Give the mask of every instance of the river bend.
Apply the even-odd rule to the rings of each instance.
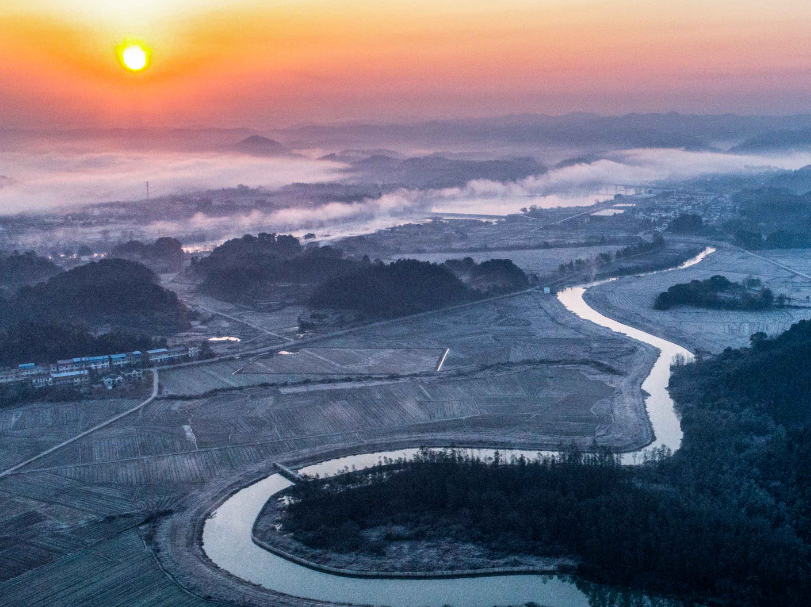
[[[383,605],[394,607],[439,607],[443,605],[462,607],[489,607],[508,604],[521,605],[530,601],[551,607],[589,607],[589,598],[568,579],[553,575],[503,575],[484,577],[412,580],[408,579],[366,579],[342,577],[309,569],[268,552],[253,543],[251,533],[254,523],[269,497],[290,486],[290,482],[278,474],[274,474],[235,493],[217,508],[206,521],[203,530],[203,548],[209,559],[219,567],[240,578],[283,594],[328,602]],[[587,289],[607,281],[567,289],[558,294],[559,301],[577,316],[656,347],[661,353],[641,387],[648,393],[645,404],[656,438],[649,447],[666,447],[674,451],[679,448],[682,436],[679,420],[667,390],[671,363],[677,354],[690,361],[692,354],[681,346],[606,317],[589,307],[582,297]],[[303,468],[299,471],[306,474],[332,475],[351,467],[361,469],[375,465],[384,457],[396,458],[413,455],[418,449],[371,453],[335,459]],[[697,263],[716,250],[708,247],[702,253],[675,269],[683,268]],[[499,450],[504,454],[534,458],[539,451]],[[624,455],[624,463],[632,464],[640,457],[638,452]],[[494,450],[478,449],[470,451],[483,457],[491,456]]]

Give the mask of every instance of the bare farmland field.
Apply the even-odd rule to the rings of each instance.
[[[348,348],[301,348],[294,352],[281,353],[269,358],[257,359],[245,366],[242,373],[304,375],[351,374],[379,375],[390,374],[411,374],[434,369],[443,353],[441,349],[426,348],[422,349]]]
[[[525,293],[475,305],[438,311],[417,317],[357,328],[337,336],[319,339],[317,347],[303,347],[299,352],[293,343],[288,347],[294,353],[214,362],[209,364],[167,370],[161,373],[162,395],[193,395],[215,390],[263,384],[285,384],[338,376],[355,377],[362,375],[403,375],[431,371],[436,368],[443,353],[448,350],[440,371],[445,372],[501,363],[540,359],[611,359],[622,345],[587,323],[572,323],[569,316],[553,295]]]
[[[141,400],[131,399],[104,399],[75,402],[36,403],[0,410],[0,469],[4,470],[94,426],[99,423],[135,406]]]
[[[159,569],[152,554],[145,550],[137,529],[128,529],[103,540],[82,542],[80,550],[44,563],[34,571],[3,584],[0,596],[0,605],[55,606],[71,607],[97,605],[117,606],[146,605],[172,607],[193,607],[219,604],[186,593]]]
[[[247,360],[233,359],[225,359],[206,364],[170,369],[161,372],[161,393],[165,395],[201,394],[212,390],[242,387],[265,382],[268,379],[260,379],[253,375],[243,375],[234,373],[244,366]]]
[[[218,352],[237,352],[244,348],[287,343],[293,341],[298,330],[298,318],[304,309],[302,306],[288,306],[274,311],[261,311],[245,306],[219,300],[198,292],[197,283],[179,275],[164,275],[162,279],[166,287],[175,291],[182,300],[193,309],[200,313],[202,320],[194,323],[191,330],[173,337],[173,341],[199,341],[214,337],[238,337],[241,343],[230,343],[212,344]]]
[[[0,605],[62,605],[103,604],[198,605],[202,600],[185,592],[164,574],[140,538],[150,527],[139,525],[147,515],[175,508],[167,523],[197,505],[206,489],[277,462],[393,446],[462,444],[538,448],[574,441],[635,449],[651,439],[639,386],[655,356],[649,348],[574,317],[552,296],[531,292],[474,305],[359,329],[303,347],[296,354],[228,361],[160,371],[163,396],[137,411],[0,480],[0,551],[7,557],[0,576]],[[28,454],[88,426],[88,402],[69,405],[32,405],[25,412],[4,411],[0,423],[10,433],[21,423],[32,432],[20,435]],[[300,381],[294,385],[274,387],[251,386],[270,377]],[[224,390],[209,397],[170,398],[168,393],[200,394],[215,387]],[[173,556],[158,555],[175,575]],[[66,407],[65,412],[44,412],[52,406]],[[437,362],[448,351],[440,371]],[[248,363],[244,373],[232,373]]]
[[[811,275],[811,250],[807,249],[789,249],[785,250],[776,250],[754,251],[755,254],[769,259],[788,267],[801,273]]]
[[[722,248],[694,267],[639,278],[631,277],[590,289],[586,296],[588,303],[605,315],[684,345],[689,348],[717,352],[727,347],[740,347],[748,345],[750,335],[759,331],[772,335],[782,332],[799,320],[811,318],[811,280],[735,248]],[[776,294],[785,294],[792,298],[791,307],[762,311],[713,310],[686,306],[663,311],[652,309],[656,295],[674,284],[706,279],[715,275],[723,275],[733,281],[739,282],[749,277],[758,278]],[[768,256],[787,266],[801,271],[811,269],[811,251],[793,251],[769,252]]]
[[[554,296],[531,292],[477,305],[437,313],[415,319],[404,319],[399,322],[382,326],[374,326],[320,341],[321,347],[362,348],[370,346],[392,348],[419,348],[449,350],[440,372],[474,369],[484,365],[531,360],[581,359],[610,360],[618,352],[634,346],[608,332],[594,333],[601,330],[587,323],[572,322],[570,316]]]
[[[129,476],[145,483],[205,479],[209,474],[194,464],[188,478],[176,469],[160,467],[163,456],[194,455],[209,450],[233,450],[233,457],[265,457],[266,449],[285,452],[296,440],[336,440],[353,443],[406,438],[413,433],[455,441],[485,442],[498,434],[502,439],[551,446],[563,438],[590,441],[595,438],[615,447],[626,448],[646,443],[650,436],[642,409],[619,416],[622,403],[634,402],[634,384],[640,379],[630,371],[645,367],[649,352],[634,343],[569,316],[553,296],[527,293],[504,299],[361,330],[323,341],[319,347],[260,360],[266,369],[225,376],[226,362],[162,371],[161,383],[187,381],[188,394],[204,393],[214,379],[235,382],[269,377],[268,365],[290,360],[293,367],[274,370],[290,380],[311,372],[305,389],[254,387],[191,400],[158,399],[136,415],[120,421],[35,463],[32,468],[48,469],[127,462],[127,472],[92,478],[112,483]],[[342,372],[357,379],[336,384],[318,380]],[[365,382],[364,376],[376,377],[393,370],[386,381]],[[447,349],[448,354],[439,373],[435,367]]]

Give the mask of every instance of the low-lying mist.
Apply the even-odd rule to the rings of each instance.
[[[74,152],[73,151],[0,152],[0,180],[0,214],[49,210],[115,201],[132,201],[146,198],[146,182],[150,182],[150,193],[153,198],[180,193],[235,186],[241,184],[251,187],[277,188],[293,182],[325,182],[344,177],[342,164],[294,157],[264,158],[238,154],[217,153],[139,152]]]
[[[364,232],[424,217],[428,212],[503,215],[534,205],[542,208],[587,205],[613,196],[614,185],[649,185],[688,180],[710,175],[750,175],[769,170],[798,169],[811,163],[811,153],[795,153],[778,156],[732,154],[664,149],[635,149],[598,154],[596,160],[572,164],[514,182],[505,183],[475,179],[460,187],[427,190],[402,187],[378,196],[355,201],[330,201],[312,206],[292,205],[288,208],[265,209],[237,208],[228,214],[199,212],[184,221],[158,221],[138,227],[145,236],[180,235],[204,231],[210,241],[260,230],[283,232],[321,230],[320,236]],[[262,158],[233,154],[110,152],[99,153],[54,151],[33,153],[0,153],[0,174],[11,179],[0,181],[0,207],[3,213],[65,208],[85,204],[145,198],[145,182],[149,180],[152,197],[242,185],[275,189],[294,182],[353,181],[346,164],[300,157]]]

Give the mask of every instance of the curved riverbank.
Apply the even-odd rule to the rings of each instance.
[[[303,566],[267,551],[253,543],[249,528],[269,497],[290,486],[290,482],[278,475],[273,475],[240,491],[220,505],[203,528],[203,549],[213,563],[224,564],[232,575],[287,595],[307,597],[311,600],[359,604],[380,604],[395,607],[454,604],[490,606],[497,604],[523,604],[543,596],[545,602],[568,607],[586,607],[589,601],[569,580],[554,576],[511,572],[506,575],[490,576],[404,579],[336,576]]]
[[[199,491],[191,495],[173,515],[158,522],[150,546],[164,569],[171,572],[176,583],[189,592],[209,599],[243,607],[267,607],[270,596],[276,607],[323,607],[325,601],[331,603],[330,599],[313,599],[271,588],[251,580],[243,578],[212,562],[203,548],[203,534],[206,523],[222,505],[241,491],[269,478],[275,472],[272,461],[265,461],[246,468],[237,478],[221,477],[209,482]],[[306,467],[313,473],[323,474],[331,472],[324,464],[330,464],[333,470],[345,468],[351,460],[358,458],[371,464],[377,463],[377,453],[408,450],[416,453],[420,446],[442,448],[449,446],[448,440],[432,436],[407,438],[370,444],[354,444],[341,447],[334,445],[303,449],[283,461],[292,467],[299,469]],[[552,445],[543,445],[490,440],[472,442],[463,448],[481,450],[486,444],[504,452],[516,447],[533,456]],[[579,591],[564,590],[562,594],[565,607],[588,607],[588,603],[568,598],[572,594],[579,596]],[[496,596],[486,607],[505,603]],[[548,580],[555,578],[555,574],[546,573],[536,576]],[[248,540],[259,552],[268,553]],[[249,517],[248,526],[252,526],[255,519]],[[518,577],[529,577],[533,574],[519,574]],[[477,579],[494,579],[488,575]],[[518,603],[523,604],[533,599],[529,598]]]
[[[538,575],[559,573],[561,569],[557,566],[519,567],[515,566],[503,567],[492,567],[477,569],[458,569],[423,571],[404,571],[366,570],[339,568],[321,564],[310,559],[304,558],[283,550],[258,538],[252,532],[251,537],[254,544],[280,557],[313,570],[332,575],[354,578],[371,579],[410,579],[414,580],[456,578],[497,576],[502,575]]]
[[[272,589],[279,605],[308,605],[315,601],[388,604],[398,606],[451,603],[473,605],[513,604],[539,601],[560,607],[576,607],[588,605],[588,598],[570,582],[546,575],[500,575],[484,578],[413,580],[390,580],[341,578],[312,570],[267,552],[252,542],[250,527],[269,496],[285,488],[276,484],[280,478],[271,476],[245,487],[246,481],[207,488],[216,494],[213,516],[206,520],[204,514],[212,511],[210,501],[180,518],[192,522],[195,529],[194,544],[185,546],[203,562],[191,563],[203,575],[199,577],[187,569],[180,581],[197,585],[202,576],[208,586],[204,593],[232,600],[236,597],[244,605],[266,604],[268,592],[256,586]],[[604,317],[591,310],[599,318],[598,323],[613,329],[610,323],[620,326],[620,332],[658,347],[661,342],[669,348],[660,355],[642,388],[652,394],[645,400],[649,404],[673,407],[666,390],[671,355],[682,352],[683,348],[653,337]],[[681,433],[661,432],[660,420],[648,409],[656,434],[656,445],[677,449]],[[212,542],[204,549],[196,540],[217,527],[228,546],[226,553],[215,554]],[[175,524],[160,540],[159,545],[176,540],[188,542],[189,534]],[[349,463],[345,458],[310,468],[339,467]],[[368,453],[352,460],[367,461],[376,456]],[[663,387],[666,400],[661,399],[661,391],[652,392],[648,387]],[[420,438],[414,437],[400,442],[415,444]],[[236,528],[243,528],[247,520],[247,533],[236,533]],[[259,469],[245,476],[262,477]],[[575,294],[588,310],[581,292]],[[211,573],[217,575],[222,584],[212,578]],[[220,563],[226,569],[219,569],[215,563]],[[679,420],[673,416],[677,430]],[[595,319],[578,314],[589,321]],[[209,570],[207,575],[200,568]]]
[[[256,520],[251,533],[253,542],[264,549],[302,565],[322,572],[351,577],[371,578],[418,579],[516,574],[543,574],[575,571],[577,564],[573,559],[525,554],[501,554],[471,541],[435,534],[429,539],[409,525],[384,525],[368,529],[364,533],[365,548],[340,552],[327,548],[321,549],[309,547],[284,530],[287,490],[268,500]]]

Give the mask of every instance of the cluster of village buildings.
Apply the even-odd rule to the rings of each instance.
[[[696,214],[702,217],[705,224],[720,224],[734,217],[737,211],[737,205],[733,202],[731,194],[718,194],[713,192],[681,191],[677,190],[670,192],[664,192],[653,198],[644,196],[626,197],[629,202],[635,202],[635,208],[628,208],[628,214],[640,219],[647,219],[658,225],[659,231],[664,231],[671,220],[683,214]]]
[[[51,364],[28,363],[9,368],[0,368],[0,384],[29,384],[36,388],[55,386],[85,387],[90,385],[91,380],[99,380],[95,387],[103,387],[110,390],[119,385],[143,380],[143,366],[154,366],[179,362],[199,356],[199,346],[179,347],[154,349],[145,352],[135,351],[127,353],[64,359]]]

